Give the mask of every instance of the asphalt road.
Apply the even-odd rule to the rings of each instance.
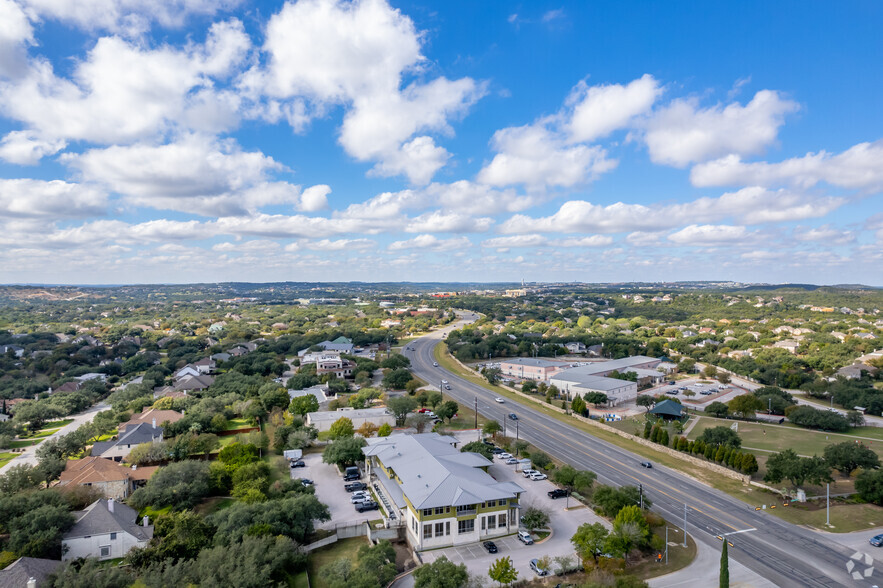
[[[518,435],[543,451],[578,468],[594,471],[601,483],[617,486],[642,484],[645,493],[653,502],[653,509],[673,524],[683,525],[685,504],[687,508],[687,530],[695,539],[719,550],[721,545],[716,535],[730,533],[730,557],[777,585],[786,587],[870,586],[881,582],[882,572],[875,571],[869,578],[854,581],[845,567],[854,551],[818,533],[786,522],[770,514],[756,511],[749,505],[671,469],[656,464],[649,470],[639,466],[643,458],[534,410],[527,404],[507,399],[504,404],[495,403],[493,393],[440,367],[434,367],[433,350],[445,332],[463,326],[461,322],[411,342],[406,353],[412,361],[412,370],[421,379],[437,385],[443,378],[450,383],[452,389],[443,391],[462,405],[472,407],[477,403],[480,415],[506,424],[509,436],[515,423],[506,416],[513,412],[519,416]],[[477,317],[467,314],[462,318],[469,323]]]

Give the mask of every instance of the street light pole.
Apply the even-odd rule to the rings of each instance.
[[[688,504],[684,503],[684,528],[683,526],[684,532],[684,548],[688,547],[687,546],[687,505]]]

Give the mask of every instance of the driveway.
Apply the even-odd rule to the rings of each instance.
[[[291,478],[307,478],[313,480],[316,494],[320,501],[328,506],[331,519],[318,525],[318,529],[331,529],[338,525],[344,525],[382,517],[378,511],[357,512],[350,501],[352,495],[344,490],[344,482],[342,476],[338,472],[337,467],[323,462],[321,453],[306,453],[302,458],[307,467],[302,468],[291,468]],[[363,476],[362,482],[367,482]]]
[[[680,570],[667,575],[654,578],[647,581],[651,588],[691,588],[695,586],[715,586],[719,584],[720,562],[720,551],[715,549],[703,542],[697,541],[697,558],[688,566]],[[730,588],[774,588],[776,585],[738,562],[731,557],[729,560]]]
[[[70,423],[44,439],[40,442],[73,432],[82,425],[92,421],[92,420],[97,413],[109,408],[107,404],[99,403],[80,413],[63,418],[72,418],[73,422]],[[40,443],[26,447],[24,451],[1,468],[0,469],[0,476],[4,473],[11,467],[24,464],[31,465],[36,465],[38,461],[35,452]]]

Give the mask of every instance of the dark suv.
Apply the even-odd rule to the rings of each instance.
[[[547,494],[550,498],[555,499],[568,496],[567,490],[558,488],[548,492]]]

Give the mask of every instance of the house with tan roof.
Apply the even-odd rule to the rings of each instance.
[[[114,461],[98,457],[86,457],[78,460],[68,460],[59,480],[59,486],[90,486],[96,488],[107,498],[112,498],[118,500],[124,500],[137,488],[144,485],[159,467],[125,467]]]

